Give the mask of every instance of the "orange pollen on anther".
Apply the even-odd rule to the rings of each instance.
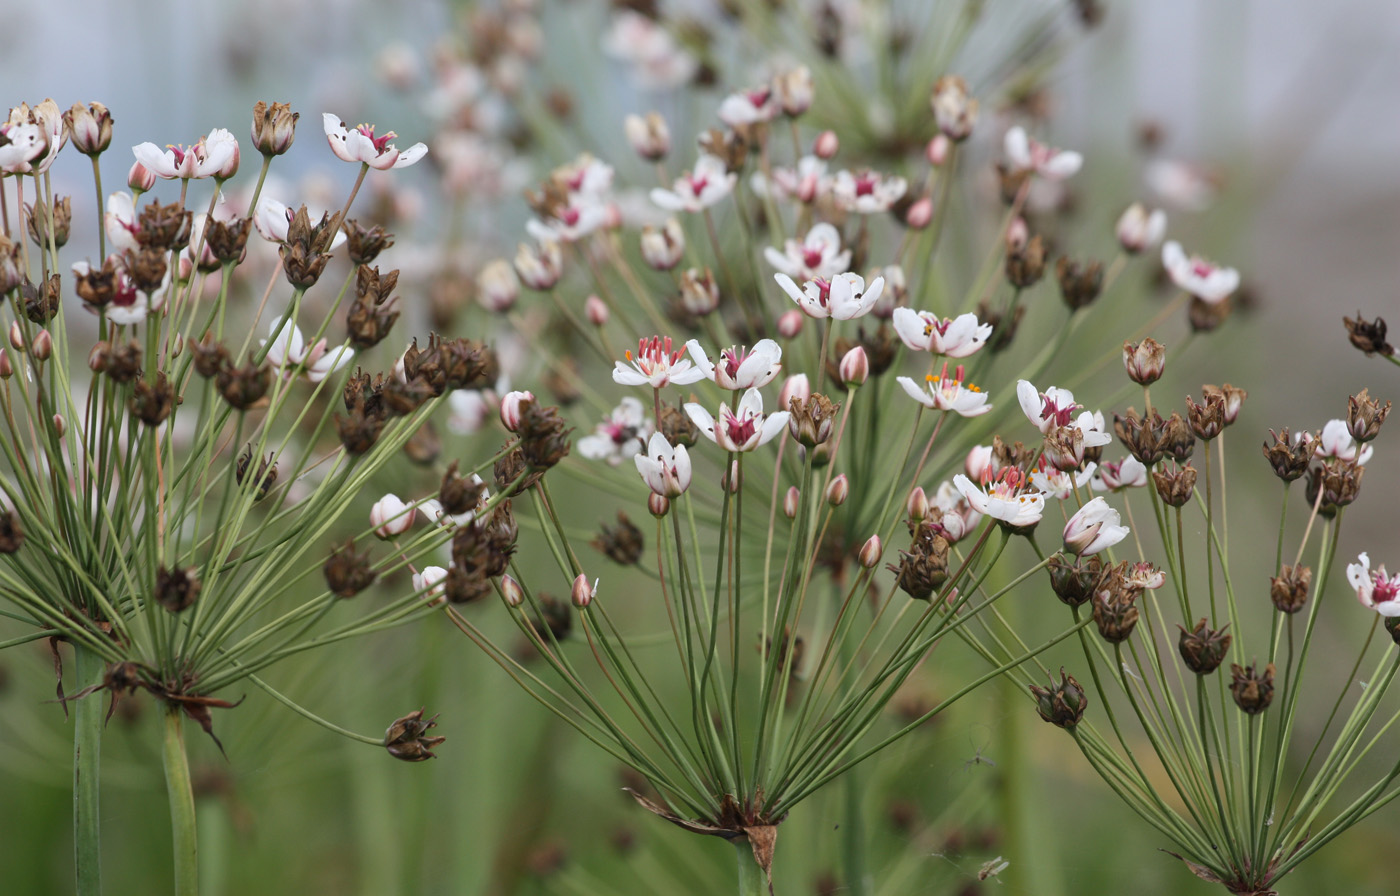
[[[626,360],[630,361],[634,358],[631,350],[625,351],[625,356]]]

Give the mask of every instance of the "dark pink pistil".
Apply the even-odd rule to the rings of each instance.
[[[819,249],[803,249],[803,262],[806,267],[810,269],[816,269],[821,263],[825,254]]]
[[[1058,407],[1050,398],[1042,394],[1044,401],[1041,416],[1047,420],[1053,420],[1056,426],[1068,426],[1072,421],[1074,412],[1079,405],[1070,405],[1063,408]]]
[[[871,174],[863,174],[856,177],[855,182],[855,194],[859,196],[873,195],[878,180]]]

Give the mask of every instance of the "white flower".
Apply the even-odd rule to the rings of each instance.
[[[893,326],[900,338],[909,348],[955,358],[967,357],[980,349],[991,335],[993,328],[991,324],[981,324],[974,313],[965,313],[953,319],[939,317],[930,312],[900,307],[893,311]]]
[[[429,150],[421,141],[401,152],[392,142],[397,136],[392,130],[380,136],[375,136],[375,125],[361,124],[349,129],[335,114],[323,113],[323,127],[331,149],[337,157],[344,161],[364,163],[378,170],[405,168],[419,161]]]
[[[131,193],[122,191],[113,193],[108,197],[104,219],[104,228],[108,241],[116,252],[138,249],[139,245],[136,235],[140,229],[134,206],[134,199]]]
[[[847,320],[862,316],[872,310],[884,287],[884,277],[876,277],[867,291],[863,277],[853,273],[842,273],[830,279],[818,278],[807,281],[801,291],[789,275],[780,273],[774,275],[776,281],[807,315],[817,319],[831,318],[839,320]]]
[[[676,266],[684,255],[686,244],[684,232],[678,220],[674,217],[670,217],[660,226],[648,225],[644,227],[640,239],[641,254],[648,265],[657,270],[668,270]]]
[[[694,402],[685,404],[685,410],[692,421],[712,440],[721,448],[727,451],[750,451],[768,442],[782,431],[787,425],[790,413],[786,411],[780,411],[764,417],[762,398],[757,389],[749,389],[741,397],[737,407],[733,409],[727,404],[720,405],[718,422],[700,405]]]
[[[983,515],[962,495],[952,482],[945,481],[940,484],[934,497],[929,503],[931,517],[937,519],[945,537],[951,543],[955,543],[976,529],[980,523]]]
[[[1063,471],[1052,469],[1048,471],[1036,470],[1031,473],[1030,479],[1034,486],[1048,497],[1054,497],[1060,500],[1067,500],[1076,488],[1082,488],[1092,480],[1097,464],[1090,462],[1083,470],[1073,474]]]
[[[692,476],[692,470],[686,447],[682,444],[672,447],[663,434],[657,432],[652,434],[645,453],[636,453],[634,460],[639,474],[654,494],[669,498],[678,496],[688,490]]]
[[[774,99],[772,87],[764,84],[762,87],[739,91],[731,94],[722,101],[717,114],[719,119],[730,128],[771,121],[780,109]]]
[[[1046,433],[1058,426],[1070,425],[1074,419],[1074,412],[1081,407],[1075,403],[1073,392],[1053,386],[1045,392],[1039,392],[1029,381],[1019,380],[1017,386],[1018,400],[1025,415],[1042,433]]]
[[[281,368],[284,376],[292,376],[302,367],[309,382],[319,382],[333,372],[349,364],[356,353],[347,346],[329,347],[327,340],[321,339],[308,349],[301,331],[296,325],[285,319],[273,321],[269,327],[270,343],[265,339],[261,343],[267,347],[266,360],[275,367]]]
[[[1004,140],[1004,151],[1011,169],[1017,172],[1030,171],[1048,180],[1059,181],[1074,175],[1082,166],[1083,160],[1080,153],[1055,149],[1028,137],[1024,128],[1017,126],[1007,131]]]
[[[260,235],[269,242],[286,243],[291,222],[297,211],[265,194],[259,200],[254,216],[254,225]],[[346,242],[347,238],[343,230],[337,230],[331,242],[330,251],[333,251]]]
[[[604,461],[616,467],[624,458],[636,456],[642,449],[645,441],[652,428],[644,413],[642,402],[635,397],[627,396],[595,429],[594,433],[579,440],[578,446],[580,454],[585,458]]]
[[[782,349],[773,339],[762,339],[751,348],[743,346],[734,346],[721,352],[717,364],[713,364],[697,340],[693,339],[687,342],[687,349],[697,368],[723,389],[736,391],[762,387],[772,381],[780,371]]]
[[[447,576],[447,570],[438,566],[427,566],[422,571],[413,574],[412,581],[415,592],[423,591],[430,602],[435,603],[443,599],[445,587],[444,582]]]
[[[657,89],[667,89],[677,87],[689,81],[699,67],[699,62],[693,54],[677,43],[668,31],[653,20],[630,10],[624,10],[614,16],[603,39],[603,48],[606,53],[632,65],[641,87]]]
[[[876,172],[864,171],[853,173],[847,170],[836,173],[832,186],[832,193],[837,205],[847,211],[863,214],[876,214],[885,212],[907,192],[907,181],[903,178],[894,176],[886,177]]]
[[[1102,461],[1097,470],[1097,474],[1091,483],[1092,489],[1100,491],[1116,491],[1131,487],[1144,487],[1147,483],[1147,468],[1133,456],[1129,455],[1121,463]]]
[[[1240,281],[1239,273],[1235,269],[1220,267],[1197,256],[1187,257],[1179,243],[1171,240],[1163,246],[1162,262],[1171,279],[1179,288],[1208,303],[1215,304],[1225,299],[1238,288]]]
[[[762,172],[755,172],[750,182],[754,190],[760,196],[770,196],[777,200],[792,199],[805,204],[810,204],[829,191],[832,185],[830,178],[826,177],[827,165],[825,161],[813,155],[807,155],[800,159],[796,168],[774,167],[771,171],[771,179],[765,178]]]
[[[558,242],[554,240],[544,240],[533,250],[523,242],[519,244],[514,266],[520,280],[533,289],[541,291],[552,289],[558,282],[562,274],[562,251]]]
[[[0,138],[5,138],[0,146],[0,173],[30,173],[34,160],[45,154],[47,147],[47,140],[39,125],[31,123],[18,123],[11,121],[0,124]]]
[[[495,391],[483,389],[456,389],[448,394],[449,413],[447,423],[449,431],[459,435],[470,435],[478,431],[481,427],[496,411],[498,404]]]
[[[1363,465],[1371,458],[1374,449],[1368,444],[1359,446],[1351,435],[1346,419],[1332,419],[1325,425],[1316,442],[1313,455],[1319,459],[1334,458]]]
[[[954,484],[975,511],[1015,527],[1031,526],[1039,522],[1043,513],[1045,502],[1044,495],[1030,487],[1025,475],[1016,467],[1005,467],[993,478],[984,474],[980,488],[961,473],[954,477]]]
[[[1119,218],[1116,228],[1116,236],[1123,249],[1129,253],[1136,254],[1156,245],[1162,238],[1165,233],[1167,221],[1165,213],[1159,209],[1149,213],[1143,204],[1139,202],[1128,207]]]
[[[839,232],[830,223],[822,222],[813,226],[801,242],[793,239],[786,240],[782,253],[772,247],[766,247],[764,256],[774,268],[790,277],[802,280],[818,278],[830,278],[848,269],[851,257],[851,249],[842,250]]]
[[[927,407],[947,411],[952,411],[964,417],[978,416],[991,410],[992,406],[986,403],[989,396],[974,384],[964,382],[964,368],[959,364],[952,378],[947,377],[947,364],[944,363],[941,374],[926,376],[926,389],[921,387],[910,377],[899,377],[898,381],[908,395]]]
[[[653,188],[649,195],[655,204],[669,211],[680,211],[697,212],[716,204],[731,193],[737,181],[737,174],[728,173],[722,159],[709,154],[701,154],[693,170],[684,174],[674,182],[672,190]]]
[[[1069,519],[1063,531],[1064,546],[1066,551],[1082,556],[1095,554],[1118,543],[1129,534],[1129,528],[1121,525],[1120,513],[1109,505],[1103,497],[1094,497]]]
[[[611,216],[607,205],[596,200],[577,197],[567,205],[558,209],[555,215],[543,220],[534,217],[526,222],[526,231],[540,242],[553,241],[572,244],[606,226]]]
[[[1393,617],[1400,616],[1400,573],[1389,577],[1383,563],[1375,572],[1370,571],[1368,554],[1364,551],[1358,556],[1359,563],[1349,564],[1346,571],[1348,580],[1356,591],[1356,595],[1362,605],[1375,610],[1385,617]]]
[[[154,143],[146,142],[133,147],[134,157],[151,173],[163,179],[199,179],[219,174],[236,158],[238,151],[237,139],[228,130],[220,128],[213,131],[192,146],[170,145],[163,151]]]
[[[633,365],[630,370],[622,361],[616,361],[613,373],[614,382],[624,385],[647,385],[660,389],[669,383],[688,385],[706,377],[705,372],[698,368],[692,369],[692,362],[682,358],[683,349],[672,349],[672,341],[670,337],[653,336],[652,339],[639,339],[637,355],[627,350],[625,359]]]
[[[385,495],[373,505],[370,514],[370,521],[376,536],[382,539],[388,539],[406,532],[412,527],[416,516],[415,506],[404,502],[395,494],[390,493]]]
[[[1212,204],[1220,187],[1218,176],[1202,166],[1175,159],[1157,158],[1147,163],[1143,172],[1144,180],[1149,191],[1169,205],[1187,211],[1203,211]]]

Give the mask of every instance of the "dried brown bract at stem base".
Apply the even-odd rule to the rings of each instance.
[[[154,599],[169,612],[178,613],[193,605],[201,589],[201,585],[195,569],[191,568],[162,568],[157,572]]]
[[[1050,558],[1047,564],[1052,589],[1061,601],[1071,607],[1080,606],[1092,598],[1095,593],[1103,587],[1105,576],[1108,571],[1097,554],[1084,559],[1076,558],[1072,563],[1060,552]]]
[[[1275,668],[1273,663],[1267,664],[1262,671],[1257,669],[1257,661],[1246,668],[1236,664],[1231,665],[1232,681],[1230,687],[1232,697],[1240,708],[1249,715],[1259,714],[1269,706],[1273,696]]]
[[[1310,504],[1318,502],[1319,490],[1321,490],[1321,500],[1318,504],[1319,514],[1326,517],[1334,516],[1338,509],[1355,501],[1359,494],[1360,483],[1366,469],[1359,463],[1332,459],[1309,470],[1306,486],[1306,499]]]
[[[375,581],[377,575],[373,569],[369,550],[362,553],[356,553],[353,539],[349,539],[343,547],[335,548],[323,565],[323,573],[327,586],[332,593],[343,598],[350,598],[367,588]]]
[[[379,225],[363,226],[354,218],[341,225],[347,239],[348,254],[352,262],[358,265],[367,265],[372,263],[380,253],[394,245],[394,237],[383,227]]]
[[[391,756],[404,761],[415,762],[435,758],[432,750],[445,742],[446,738],[442,736],[428,736],[427,732],[437,726],[437,715],[427,719],[423,718],[424,709],[420,709],[394,721],[385,732],[384,744]]]
[[[1349,433],[1358,442],[1372,441],[1378,434],[1380,428],[1391,409],[1393,403],[1388,400],[1383,405],[1369,396],[1368,389],[1364,388],[1357,395],[1349,397],[1347,424]]]
[[[1103,276],[1103,266],[1101,262],[1093,261],[1082,264],[1063,255],[1056,262],[1056,275],[1063,300],[1071,310],[1077,310],[1091,304],[1098,296],[1102,288]]]
[[[135,381],[132,393],[128,403],[131,413],[148,426],[158,426],[168,418],[176,403],[174,388],[163,371],[157,371],[154,380],[143,377]]]
[[[1180,634],[1178,649],[1183,660],[1189,669],[1199,675],[1207,675],[1212,673],[1220,666],[1227,653],[1233,637],[1224,631],[1228,624],[1217,630],[1208,628],[1206,618],[1201,618],[1193,629],[1189,631],[1179,623]]]
[[[254,405],[264,397],[270,387],[272,379],[272,369],[265,363],[259,364],[250,357],[249,363],[241,367],[234,367],[229,363],[218,371],[215,380],[216,387],[223,398],[230,406],[238,410],[246,410]]]
[[[641,530],[631,522],[623,512],[619,511],[617,515],[617,525],[611,525],[604,523],[600,525],[600,533],[590,543],[594,548],[621,565],[634,565],[641,559],[644,548],[644,539]]]
[[[1297,566],[1284,565],[1277,577],[1271,577],[1270,598],[1275,607],[1282,612],[1290,614],[1296,613],[1304,607],[1307,599],[1312,577],[1312,569],[1301,564]]]
[[[1057,684],[1052,677],[1050,687],[1031,685],[1030,690],[1036,701],[1038,714],[1045,721],[1065,729],[1072,729],[1082,720],[1087,704],[1087,697],[1083,689],[1073,676],[1067,674],[1062,666],[1060,673],[1060,680]]]
[[[266,458],[259,459],[253,481],[256,492],[255,500],[262,500],[275,483],[277,478],[277,465],[273,460],[273,456],[270,452]],[[240,487],[244,485],[253,464],[252,446],[248,445],[238,459],[235,468],[235,478]]]
[[[1189,463],[1182,467],[1169,470],[1165,468],[1154,470],[1151,474],[1154,486],[1160,498],[1167,504],[1174,507],[1184,506],[1192,496],[1197,478],[1197,472]]]
[[[1307,470],[1313,455],[1313,436],[1304,430],[1295,436],[1290,436],[1290,430],[1285,427],[1280,434],[1269,431],[1274,443],[1264,442],[1263,453],[1277,476],[1285,482],[1291,482],[1301,477]]]
[[[789,432],[798,443],[809,448],[825,443],[831,434],[840,405],[831,401],[828,397],[819,393],[813,393],[804,401],[794,395],[789,401],[790,414],[788,424]]]
[[[1356,319],[1344,317],[1344,321],[1351,344],[1369,356],[1376,352],[1389,357],[1395,354],[1394,346],[1387,341],[1387,324],[1383,318],[1378,317],[1372,322],[1366,322],[1358,310]]]

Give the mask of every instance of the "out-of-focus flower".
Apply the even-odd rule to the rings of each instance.
[[[969,136],[977,119],[979,104],[977,100],[970,97],[966,81],[959,76],[943,76],[935,83],[931,95],[931,105],[939,131],[950,140],[963,141]]]
[[[832,186],[832,195],[838,206],[847,211],[862,214],[883,214],[906,193],[908,184],[904,178],[893,176],[887,177],[877,172],[869,171],[852,172],[844,170],[836,173]]]
[[[642,449],[651,429],[640,400],[631,396],[624,396],[617,407],[595,428],[595,432],[580,439],[578,444],[579,452],[585,458],[604,461],[613,466],[619,465],[623,459],[636,456]]]
[[[753,124],[771,121],[779,111],[771,85],[764,85],[760,87],[735,92],[726,97],[722,102],[717,113],[719,119],[730,128],[738,128]]]
[[[649,225],[644,227],[640,239],[641,254],[646,263],[655,270],[670,270],[678,264],[684,255],[686,245],[684,232],[678,220],[672,217],[659,227]]]
[[[520,291],[520,282],[510,262],[504,259],[495,259],[483,266],[476,279],[478,302],[486,309],[499,313],[507,311],[514,305]]]
[[[400,152],[392,142],[398,135],[391,130],[376,137],[374,125],[361,124],[349,129],[335,114],[323,113],[323,127],[330,146],[335,155],[343,161],[364,163],[378,170],[405,168],[419,161],[428,151],[427,146],[419,142]]]
[[[1129,528],[1122,525],[1119,512],[1110,506],[1103,497],[1094,497],[1069,519],[1063,531],[1064,546],[1066,551],[1082,556],[1096,554],[1118,543],[1129,534]]]
[[[1004,139],[1004,150],[1010,169],[1015,172],[1032,172],[1050,181],[1060,181],[1072,176],[1082,167],[1083,159],[1080,153],[1053,148],[1030,138],[1023,127],[1016,126],[1008,130]]]
[[[514,262],[514,267],[522,282],[533,289],[541,291],[552,289],[558,282],[562,274],[562,251],[558,243],[552,240],[546,240],[533,249],[524,243],[520,243]]]
[[[1097,474],[1090,485],[1095,490],[1116,491],[1131,487],[1144,487],[1147,482],[1147,468],[1139,461],[1130,455],[1121,462],[1101,462],[1097,468]]]
[[[701,431],[723,450],[738,452],[751,451],[771,440],[786,428],[790,414],[786,411],[779,411],[764,417],[762,397],[757,389],[748,389],[739,400],[737,408],[731,408],[728,404],[720,405],[718,421],[702,406],[692,402],[685,405],[686,413]]]
[[[516,390],[507,392],[500,400],[499,413],[500,420],[504,428],[510,432],[516,432],[519,427],[524,406],[535,401],[535,397],[531,391]]]
[[[1097,464],[1091,462],[1081,471],[1074,473],[1054,469],[1032,471],[1029,481],[1047,497],[1054,497],[1059,500],[1067,500],[1077,488],[1082,488],[1090,483],[1097,468]]]
[[[645,117],[630,113],[624,120],[624,129],[627,140],[635,152],[644,159],[650,161],[658,161],[665,158],[671,147],[671,136],[665,120],[656,112],[649,112]]]
[[[55,157],[68,140],[68,131],[63,112],[52,99],[47,99],[31,108],[24,102],[10,111],[9,125],[31,126],[37,129],[38,145],[28,145],[24,137],[20,138],[21,151],[31,167],[19,167],[20,172],[46,173]]]
[[[630,10],[623,10],[614,15],[603,39],[603,48],[606,53],[631,65],[641,86],[661,90],[677,87],[689,81],[700,65],[693,54],[678,43],[666,29],[653,20]]]
[[[1149,191],[1167,205],[1186,211],[1202,211],[1212,204],[1220,188],[1219,178],[1216,174],[1201,166],[1179,160],[1158,158],[1149,161],[1144,169],[1144,180]]]
[[[814,81],[810,70],[806,65],[802,65],[779,74],[774,80],[774,88],[776,99],[784,114],[790,117],[799,117],[811,107],[814,97]]]
[[[199,179],[214,176],[224,178],[231,175],[223,173],[231,163],[236,165],[238,150],[237,139],[226,129],[218,128],[191,146],[170,145],[163,151],[154,143],[146,142],[133,147],[133,153],[137,161],[153,174],[161,179]]]
[[[370,520],[376,536],[382,539],[388,539],[406,532],[412,527],[416,516],[416,506],[403,502],[396,494],[388,493],[371,507]]]
[[[1324,426],[1315,443],[1314,457],[1321,459],[1331,458],[1363,465],[1368,462],[1374,452],[1370,445],[1358,445],[1349,430],[1347,421],[1343,419],[1332,419]]]
[[[947,377],[947,365],[945,361],[941,374],[926,376],[926,388],[920,388],[912,378],[899,376],[898,381],[909,396],[929,408],[954,412],[964,417],[978,416],[991,410],[992,406],[987,403],[989,396],[974,384],[964,382],[964,367],[958,364],[953,377]]]
[[[635,455],[634,460],[639,473],[654,494],[669,498],[678,496],[688,490],[692,476],[692,470],[686,447],[682,443],[673,447],[659,431],[651,435],[645,454],[639,453]]]
[[[1116,228],[1116,235],[1121,247],[1130,254],[1138,254],[1157,244],[1165,234],[1167,220],[1165,212],[1159,209],[1149,213],[1144,205],[1139,202],[1128,207],[1119,218]]]
[[[961,493],[951,481],[943,481],[939,486],[932,501],[924,497],[924,516],[929,517],[938,524],[945,538],[951,543],[955,543],[976,529],[982,519],[982,515]],[[908,503],[914,504],[916,495],[912,492]],[[922,489],[916,489],[917,494],[923,494]],[[981,476],[975,478],[981,482]]]
[[[820,319],[828,318],[847,320],[862,316],[869,312],[878,300],[884,286],[884,279],[878,276],[867,289],[863,278],[853,273],[840,274],[829,280],[821,278],[808,280],[801,291],[787,274],[779,273],[774,275],[776,282],[808,316]]]
[[[1368,553],[1362,552],[1358,557],[1358,563],[1349,564],[1346,570],[1348,581],[1356,591],[1356,595],[1362,605],[1374,610],[1386,617],[1400,616],[1400,574],[1389,576],[1383,563],[1375,572],[1370,569]]]
[[[737,181],[737,174],[728,173],[723,160],[714,155],[701,154],[693,170],[684,174],[674,182],[672,190],[653,188],[649,195],[655,204],[670,211],[698,212],[719,202],[731,193]]]
[[[1224,300],[1238,288],[1240,280],[1239,273],[1234,269],[1221,267],[1198,256],[1187,256],[1178,241],[1170,241],[1163,246],[1162,259],[1163,264],[1173,282],[1181,289],[1207,303],[1214,304]]]
[[[777,375],[781,367],[782,348],[772,339],[762,339],[751,348],[743,346],[734,346],[721,351],[717,363],[712,363],[698,340],[692,339],[687,342],[686,347],[697,368],[723,389],[737,391],[762,387],[772,381]]]
[[[633,366],[629,368],[621,361],[616,361],[612,380],[623,385],[649,385],[653,388],[661,388],[668,384],[688,385],[706,377],[705,371],[692,365],[692,361],[683,359],[683,349],[673,349],[671,337],[654,336],[649,339],[639,339],[637,354],[626,351],[626,359]]]
[[[355,355],[355,351],[347,346],[330,347],[324,337],[308,348],[300,329],[293,323],[283,318],[272,322],[269,327],[270,342],[263,340],[262,344],[267,347],[266,360],[285,375],[290,375],[302,366],[309,382],[319,382],[330,374],[348,365]]]
[[[954,319],[940,318],[930,312],[900,307],[893,310],[893,327],[906,346],[917,351],[926,351],[954,358],[966,357],[978,351],[992,334],[993,328],[991,324],[981,324],[974,313],[963,314]]]
[[[771,195],[775,200],[793,200],[806,204],[815,202],[830,189],[831,183],[826,174],[827,166],[825,161],[814,155],[802,156],[795,168],[773,167],[771,171],[771,179],[765,178],[763,172],[756,172],[750,180],[755,192],[761,196]]]
[[[984,473],[981,488],[973,484],[966,476],[959,474],[954,477],[954,485],[975,511],[1014,527],[1030,526],[1039,522],[1044,510],[1045,496],[1033,488],[1023,473],[1016,467],[1008,467],[1001,470],[994,478]]]
[[[772,247],[766,247],[764,254],[769,263],[780,272],[799,280],[808,280],[818,278],[830,278],[841,272],[848,270],[852,252],[848,249],[842,251],[840,233],[830,223],[822,222],[812,227],[801,242],[794,239],[786,240],[782,253]]]
[[[427,566],[420,572],[414,573],[412,577],[413,586],[415,591],[424,591],[429,603],[434,603],[444,598],[445,581],[447,577],[447,570],[438,566]],[[435,737],[428,740],[436,740]]]
[[[131,194],[126,192],[115,192],[108,196],[104,218],[104,227],[107,238],[112,247],[118,252],[137,249],[139,245],[136,234],[140,231],[134,205],[134,200]]]

